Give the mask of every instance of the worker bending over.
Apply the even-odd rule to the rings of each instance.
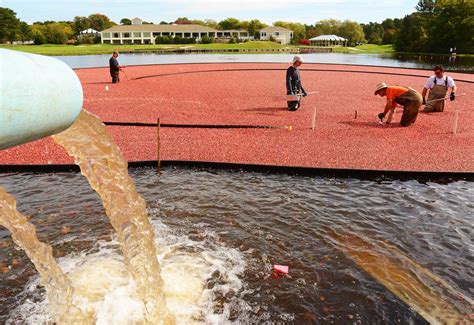
[[[287,95],[294,96],[295,100],[287,101],[288,105],[288,109],[291,111],[296,111],[300,107],[301,97],[306,97],[307,94],[302,85],[301,80],[299,68],[303,62],[302,56],[296,55],[293,59],[292,64],[287,70],[286,77],[286,81]]]
[[[375,95],[378,95],[382,97],[386,97],[387,101],[383,112],[378,115],[381,121],[387,116],[385,123],[390,124],[397,104],[403,106],[403,114],[400,122],[401,126],[405,127],[414,123],[417,117],[418,113],[423,101],[421,94],[412,88],[399,86],[388,86],[384,83],[381,83],[376,86]]]
[[[452,77],[444,76],[444,67],[441,65],[436,65],[434,68],[435,75],[428,78],[426,83],[422,92],[423,102],[426,105],[424,109],[425,112],[444,112],[445,101],[444,99],[448,91],[451,90],[450,97],[451,102],[455,100],[455,93],[457,88]],[[426,103],[425,98],[429,89],[428,100]]]

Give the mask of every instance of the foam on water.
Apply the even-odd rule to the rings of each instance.
[[[158,258],[162,267],[162,273],[168,310],[175,315],[178,324],[229,322],[230,309],[239,306],[239,318],[245,317],[245,302],[236,294],[244,288],[240,277],[246,266],[244,254],[235,249],[227,247],[218,241],[212,232],[204,231],[202,241],[191,240],[187,235],[180,235],[156,219],[152,224],[156,235],[155,240]],[[143,305],[136,293],[134,282],[126,268],[116,240],[98,241],[93,253],[82,252],[74,253],[60,259],[59,265],[71,280],[75,288],[75,304],[84,311],[93,311],[96,315],[96,324],[136,324],[144,321]],[[35,276],[26,286],[21,296],[25,297],[17,308],[11,312],[7,324],[25,323],[30,324],[44,323],[50,321],[47,297],[41,294],[39,287],[39,277]],[[222,297],[232,297],[223,301]]]

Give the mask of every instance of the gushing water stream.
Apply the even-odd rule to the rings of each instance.
[[[87,178],[91,186],[100,196],[111,223],[117,233],[127,268],[136,283],[136,291],[144,306],[146,321],[151,324],[168,324],[174,322],[174,317],[167,311],[163,287],[163,281],[160,274],[160,266],[157,259],[154,241],[154,233],[148,219],[145,200],[138,194],[128,173],[127,164],[119,149],[113,142],[105,127],[98,118],[83,110],[80,116],[72,126],[65,131],[52,137],[56,142],[65,148],[69,155],[74,156],[76,164],[80,166],[82,174]]]
[[[73,304],[73,298],[74,290],[71,281],[60,269],[53,256],[51,246],[39,241],[36,234],[35,226],[28,222],[27,217],[23,215],[16,210],[16,200],[0,186],[0,224],[9,230],[15,243],[24,250],[37,269],[41,276],[41,283],[46,287],[50,308],[50,312],[54,321],[60,324],[88,324],[92,323],[92,315],[84,313]]]

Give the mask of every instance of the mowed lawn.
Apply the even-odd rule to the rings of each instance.
[[[392,44],[381,45],[369,44],[363,44],[365,45],[361,45],[354,47],[337,47],[333,49],[333,52],[339,53],[364,54],[373,54],[388,53],[392,53],[396,52]]]
[[[207,49],[211,50],[228,49],[254,49],[258,50],[265,49],[281,49],[285,47],[274,42],[264,41],[252,41],[244,43],[228,44],[217,43],[207,44],[170,44],[148,45],[121,45],[115,44],[73,45],[54,45],[50,44],[40,45],[0,45],[0,48],[26,52],[47,55],[80,55],[103,54],[108,54],[115,50],[120,51],[132,51],[155,50],[170,50],[170,51],[178,49]]]

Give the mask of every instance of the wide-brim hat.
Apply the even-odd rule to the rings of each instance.
[[[386,83],[382,82],[382,83],[377,84],[376,89],[374,93],[374,95],[378,95],[377,94],[379,91],[388,87]]]

